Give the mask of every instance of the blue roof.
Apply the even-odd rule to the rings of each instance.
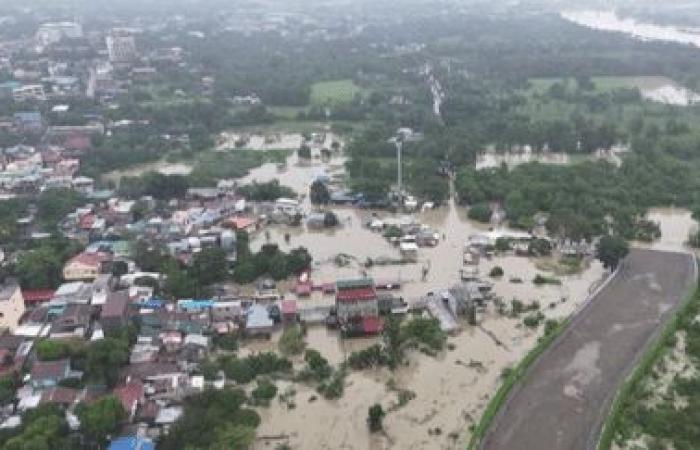
[[[155,444],[149,439],[133,436],[129,436],[127,437],[122,437],[112,440],[107,450],[155,450]]]
[[[213,307],[215,302],[213,300],[195,299],[186,299],[182,300],[179,300],[177,304],[179,308],[187,310],[204,309]]]
[[[151,298],[138,304],[139,307],[146,309],[158,309],[164,307],[165,303],[165,301],[154,298]]]
[[[14,114],[14,118],[21,121],[26,122],[41,122],[42,118],[41,113],[37,112],[18,112]]]

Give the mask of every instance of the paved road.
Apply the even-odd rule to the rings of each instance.
[[[479,446],[483,450],[586,450],[595,448],[603,421],[616,391],[630,371],[649,342],[658,332],[670,313],[677,308],[692,287],[697,276],[694,258],[686,254],[637,249],[632,249],[616,275],[573,320],[569,326],[533,364],[522,382],[514,388]]]

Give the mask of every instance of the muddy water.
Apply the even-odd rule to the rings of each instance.
[[[448,339],[452,347],[435,358],[420,354],[409,354],[409,364],[392,373],[384,369],[350,373],[343,398],[327,402],[310,387],[295,383],[295,406],[292,410],[277,400],[268,408],[261,408],[262,423],[257,436],[279,439],[257,441],[256,448],[271,448],[273,444],[286,443],[296,449],[441,449],[463,448],[468,437],[468,428],[480,415],[499,383],[501,372],[521,359],[534,344],[541,330],[532,330],[522,326],[523,317],[511,318],[500,316],[491,305],[476,328],[461,322],[462,332]],[[284,249],[301,245],[309,249],[315,261],[311,276],[315,282],[331,282],[338,278],[359,276],[365,272],[376,279],[400,280],[405,284],[397,294],[412,302],[429,291],[438,291],[456,283],[462,266],[462,251],[469,235],[487,229],[466,219],[464,210],[451,201],[447,206],[414,214],[415,220],[431,227],[441,235],[441,241],[436,248],[420,248],[416,264],[363,267],[365,259],[399,258],[399,250],[378,234],[363,226],[373,213],[352,208],[332,208],[343,224],[339,229],[329,231],[273,226],[253,237],[251,244],[255,250],[268,241],[279,244]],[[534,260],[513,256],[503,256],[481,261],[480,272],[485,275],[496,265],[503,267],[506,276],[494,282],[494,293],[508,302],[515,298],[527,303],[538,301],[546,317],[562,318],[571,314],[587,297],[590,287],[603,276],[603,268],[593,261],[582,274],[562,278],[562,286],[536,287],[531,281],[538,272]],[[303,193],[313,176],[321,170],[333,176],[342,174],[341,160],[301,164],[292,156],[285,171],[279,172],[275,165],[267,165],[254,170],[246,179],[263,181],[275,178]],[[376,343],[376,339],[341,340],[336,333],[319,326],[310,328],[306,337],[307,347],[317,349],[334,364],[339,364],[352,352]],[[366,424],[367,408],[378,401],[389,412],[384,421],[385,433],[376,435],[368,433]],[[391,380],[397,389],[411,390],[417,396],[402,407],[397,408],[397,392],[386,385]],[[334,304],[333,297],[314,293],[309,299],[298,299],[301,306]],[[275,350],[278,333],[270,341],[253,343],[247,351]],[[340,267],[333,261],[338,253],[350,255],[349,264]],[[427,277],[422,281],[421,274],[423,267],[429,268]],[[289,244],[283,239],[286,232],[291,236]],[[520,278],[522,283],[512,283],[510,278]],[[378,216],[385,217],[390,215],[382,211]],[[288,386],[282,383],[280,393]]]
[[[142,164],[122,170],[118,170],[107,173],[102,176],[104,180],[118,183],[122,177],[132,177],[139,176],[145,173],[153,171],[166,175],[187,175],[192,171],[192,167],[190,165],[183,163],[169,163],[165,161],[157,161],[157,162]]]
[[[535,153],[529,146],[525,146],[521,152],[498,152],[492,147],[477,156],[476,165],[477,170],[500,167],[503,163],[511,168],[519,165],[533,162],[537,162],[542,164],[565,165],[588,160],[605,160],[620,167],[622,161],[620,155],[628,151],[628,147],[619,145],[608,151],[600,150],[590,155],[582,156],[559,152]]]
[[[639,22],[633,19],[625,18],[621,18],[613,11],[599,11],[568,11],[561,14],[563,18],[572,22],[591,28],[599,30],[621,32],[643,40],[659,40],[692,45],[700,48],[700,34],[695,30],[690,30],[672,26],[665,26]]]
[[[286,438],[281,440],[296,449],[462,449],[469,437],[468,426],[479,418],[490,397],[497,389],[503,369],[518,362],[535,343],[540,332],[522,326],[523,316],[516,318],[503,317],[491,307],[482,318],[481,327],[472,327],[462,322],[462,332],[448,339],[452,348],[434,358],[420,354],[409,354],[409,365],[392,373],[384,369],[350,373],[347,379],[347,389],[339,401],[309,400],[316,393],[308,387],[297,384],[296,408],[289,410],[285,404],[277,402],[260,411],[264,421],[258,430],[258,436],[282,435]],[[538,272],[532,260],[513,256],[505,256],[481,263],[485,272],[495,265],[501,265],[507,274],[494,284],[496,294],[508,301],[515,297],[526,303],[536,300],[540,302],[542,311],[547,317],[562,318],[571,314],[586,297],[590,288],[604,273],[599,264],[593,263],[583,274],[563,278],[563,286],[534,287],[531,280]],[[306,338],[308,346],[320,350],[332,363],[339,363],[351,352],[373,344],[375,339],[340,340],[335,333],[320,327],[311,327]],[[368,433],[365,421],[368,407],[377,401],[389,412],[384,421],[385,435],[373,436]],[[401,408],[397,408],[397,392],[386,386],[390,380],[400,389],[410,390],[417,396]],[[410,289],[431,289],[439,285],[435,282],[415,282]],[[522,277],[523,284],[510,283],[509,278]],[[445,275],[452,283],[456,279]],[[500,340],[498,345],[492,336]],[[261,442],[257,448],[265,448]]]
[[[647,218],[655,222],[659,223],[662,235],[660,239],[650,244],[641,243],[637,245],[663,250],[680,251],[688,251],[687,243],[689,232],[697,230],[698,224],[691,216],[691,212],[687,210],[679,208],[653,208],[648,211]]]

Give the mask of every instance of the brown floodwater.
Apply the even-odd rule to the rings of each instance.
[[[340,400],[326,401],[310,387],[297,383],[292,386],[296,391],[293,410],[285,403],[274,401],[269,408],[260,408],[262,423],[258,430],[257,448],[272,448],[280,442],[297,449],[462,449],[469,437],[469,425],[476,421],[498,386],[501,372],[519,361],[535,343],[543,328],[532,330],[522,324],[523,317],[511,318],[500,315],[491,304],[476,328],[460,321],[462,332],[448,339],[451,348],[434,357],[416,353],[409,354],[409,364],[393,372],[383,369],[352,373],[347,377],[345,393]],[[317,283],[366,274],[377,279],[403,281],[402,289],[396,293],[410,302],[430,291],[439,291],[457,283],[462,262],[462,252],[469,235],[488,229],[467,219],[464,210],[452,201],[443,207],[412,214],[416,221],[429,226],[442,237],[435,248],[421,248],[415,264],[377,266],[365,269],[362,263],[367,259],[400,258],[398,249],[377,233],[364,226],[373,212],[343,207],[333,209],[343,225],[336,230],[318,231],[301,227],[271,226],[255,235],[250,242],[255,250],[269,240],[286,250],[300,245],[308,248],[315,259],[311,277]],[[494,282],[494,293],[509,303],[514,298],[526,303],[539,302],[546,317],[559,319],[569,316],[586,300],[590,289],[606,274],[598,261],[591,261],[581,274],[561,277],[562,285],[535,286],[531,281],[539,271],[534,259],[507,255],[481,261],[479,269],[484,276],[497,264],[505,270],[505,276]],[[313,177],[323,171],[330,176],[342,174],[342,157],[326,163],[316,160],[309,164],[300,164],[295,156],[291,156],[286,169],[281,172],[272,164],[253,170],[246,181],[276,179],[300,192],[305,192]],[[318,349],[332,364],[340,364],[350,353],[375,343],[377,338],[342,340],[336,333],[321,326],[309,327],[306,339],[308,347]],[[367,410],[373,403],[380,403],[388,413],[384,421],[385,432],[375,435],[368,433],[366,422]],[[300,306],[333,304],[333,297],[315,293],[309,299],[298,299]],[[253,343],[247,351],[275,350],[278,333],[269,341]],[[397,389],[411,390],[416,396],[406,404],[397,408]],[[334,261],[339,253],[348,255],[350,263],[340,267]],[[377,217],[402,216],[377,211]],[[280,393],[290,386],[288,381],[280,384]],[[424,266],[429,269],[425,280],[420,276]],[[523,283],[511,283],[510,278],[520,278]],[[283,238],[287,232],[291,236],[288,244]],[[308,209],[312,206],[305,200],[302,205]]]

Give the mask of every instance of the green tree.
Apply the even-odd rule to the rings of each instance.
[[[37,218],[46,228],[55,228],[58,223],[65,218],[65,216],[81,204],[82,198],[75,191],[68,189],[47,189],[41,193],[36,202],[37,210]]]
[[[470,207],[467,214],[470,219],[485,223],[489,222],[492,214],[491,209],[488,204],[483,203],[479,203],[474,205]]]
[[[251,446],[255,438],[255,428],[250,426],[231,424],[226,424],[216,430],[216,438],[212,445],[209,447],[210,449],[233,450],[248,450]]]
[[[629,252],[629,246],[627,242],[620,237],[607,235],[601,238],[596,249],[596,257],[602,262],[604,267],[612,270],[616,269],[619,263]]]
[[[386,319],[382,333],[382,336],[388,358],[388,363],[391,368],[395,368],[403,359],[403,348],[404,338],[401,331],[401,320],[393,315]]]
[[[330,201],[330,193],[325,183],[320,180],[315,180],[310,187],[310,201],[314,204],[328,204]]]
[[[117,397],[111,395],[102,398],[90,404],[80,404],[76,410],[79,419],[81,424],[81,429],[88,438],[99,445],[103,445],[111,434],[115,432],[120,424],[127,418],[121,402]]]
[[[207,248],[196,254],[193,261],[192,266],[189,272],[196,282],[198,286],[202,287],[210,285],[224,280],[228,274],[226,255],[225,251],[219,248]]]
[[[109,386],[114,386],[118,380],[119,372],[122,366],[128,362],[129,352],[129,342],[123,338],[106,337],[105,339],[99,340],[91,343],[86,350],[85,361],[85,375],[91,381],[97,383],[103,383]]]
[[[27,251],[20,254],[16,268],[16,272],[22,287],[28,289],[52,289],[57,287],[61,284],[62,278],[62,262],[60,257],[51,246],[44,245],[36,249]]]
[[[77,447],[68,438],[69,429],[64,417],[64,413],[57,407],[50,405],[48,406],[41,406],[33,410],[25,412],[22,416],[22,425],[18,433],[6,441],[2,447],[3,450],[67,450]]]
[[[302,159],[307,159],[307,160],[311,159],[311,149],[308,145],[304,144],[302,144],[302,146],[298,149],[297,154],[298,152],[298,157]]]

